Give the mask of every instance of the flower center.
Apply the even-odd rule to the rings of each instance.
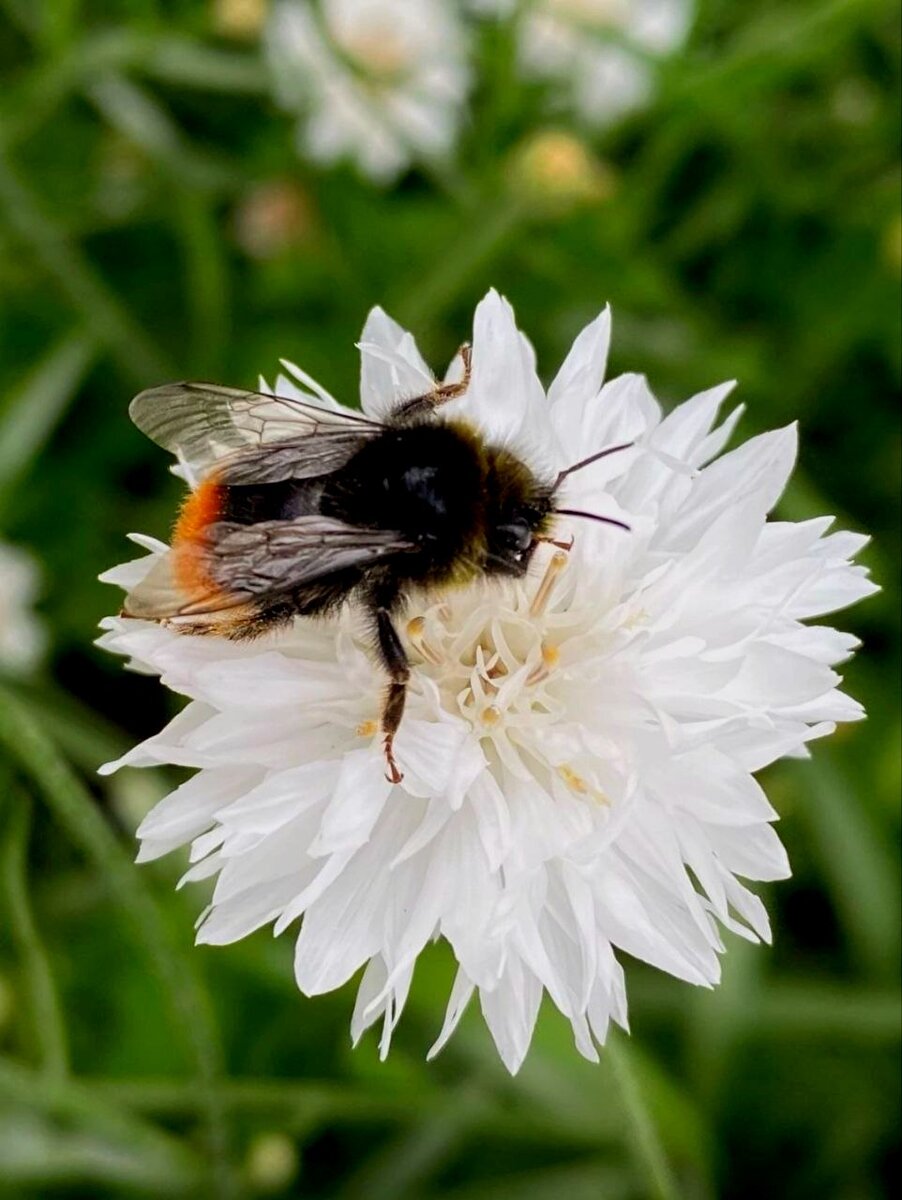
[[[593,613],[556,606],[556,595],[567,567],[568,555],[560,550],[552,555],[538,584],[529,588],[518,582],[505,587],[488,587],[474,605],[472,588],[430,606],[407,622],[406,633],[417,675],[426,676],[437,687],[443,708],[466,719],[490,760],[521,778],[541,776],[547,785],[552,775],[574,795],[604,804],[608,802],[593,769],[583,767],[578,735],[570,733],[584,722],[587,712],[575,710],[567,667],[578,661],[599,641]]]
[[[412,65],[414,51],[408,40],[401,36],[396,29],[386,23],[370,23],[345,25],[334,30],[335,39],[353,64],[375,80],[386,81],[395,79],[406,73]]]
[[[505,732],[520,719],[551,715],[557,707],[546,686],[560,662],[560,652],[547,610],[558,579],[566,567],[566,554],[558,550],[549,561],[541,581],[531,597],[518,585],[497,595],[487,592],[482,601],[463,613],[456,612],[455,597],[433,605],[407,623],[407,637],[415,656],[422,660],[417,669],[428,676],[438,685],[444,706],[468,719],[478,736],[495,737]]]

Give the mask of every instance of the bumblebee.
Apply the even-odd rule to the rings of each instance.
[[[413,591],[463,585],[486,576],[523,577],[538,545],[550,541],[555,512],[621,524],[608,518],[555,506],[558,489],[568,474],[624,447],[610,447],[561,472],[556,479],[541,478],[508,448],[488,443],[465,421],[441,418],[441,406],[466,392],[470,381],[470,347],[462,346],[463,379],[400,402],[383,423],[336,406],[202,383],[180,382],[143,391],[130,404],[131,419],[152,440],[175,454],[193,487],[176,522],[170,548],[126,598],[122,615],[160,622],[180,632],[250,639],[301,616],[327,615],[349,600],[365,609],[373,630],[376,651],[388,677],[380,721],[389,780],[402,780],[392,744],[403,714],[411,666],[393,619]]]

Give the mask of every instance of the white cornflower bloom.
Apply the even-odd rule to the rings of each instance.
[[[32,667],[40,656],[45,640],[43,631],[33,615],[32,608],[38,588],[38,571],[30,557],[16,548],[0,542],[0,672],[19,673]]]
[[[876,589],[852,559],[867,539],[829,529],[832,520],[767,521],[794,465],[796,427],[763,434],[722,455],[740,410],[714,428],[730,384],[699,394],[664,417],[643,376],[624,375],[602,384],[611,327],[607,309],[579,335],[546,395],[537,376],[533,352],[506,302],[492,291],[475,311],[470,391],[446,409],[546,469],[560,470],[596,450],[630,441],[634,446],[569,477],[565,503],[626,521],[631,531],[558,517],[574,545],[535,560],[531,577],[428,597],[407,612],[406,641],[414,666],[408,707],[395,745],[404,783],[388,783],[376,721],[385,682],[350,611],[331,621],[296,620],[290,631],[251,644],[187,636],[142,621],[109,618],[101,642],[191,701],[169,726],[108,768],[172,763],[199,770],[150,814],[139,830],[142,862],[190,842],[188,880],[217,879],[197,940],[222,945],[274,921],[277,934],[302,918],[294,959],[298,987],[308,996],[338,988],[364,967],[352,1023],[354,1040],[381,1016],[383,1054],[405,1002],[418,954],[434,938],[448,941],[459,968],[434,1054],[450,1036],[474,990],[504,1063],[515,1072],[527,1051],[544,990],[570,1021],[578,1050],[593,1060],[611,1021],[627,1025],[622,950],[691,983],[710,987],[719,979],[720,924],[753,941],[771,937],[763,904],[741,881],[784,878],[790,870],[756,771],[863,714],[832,668],[855,650],[854,637],[804,621],[853,603]],[[376,308],[363,331],[361,401],[372,417],[429,385],[431,377],[410,335]],[[150,555],[108,573],[107,580],[132,588],[165,546],[137,537]],[[297,382],[279,376],[277,393],[310,399],[312,382],[292,367]]]
[[[307,0],[283,0],[274,7],[264,38],[277,96],[284,107],[301,111],[300,142],[315,161],[330,163],[350,157],[375,181],[389,181],[416,159],[442,158],[453,147],[469,82],[466,35],[454,7],[437,0]]]
[[[565,89],[575,109],[589,124],[605,126],[646,102],[653,89],[655,63],[679,50],[686,38],[692,17],[693,0],[536,0],[521,6],[518,31],[520,61],[525,74],[557,82]],[[506,18],[518,8],[517,0],[470,0],[471,6],[484,14]]]

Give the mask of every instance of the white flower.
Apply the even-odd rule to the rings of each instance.
[[[383,0],[282,0],[273,10],[264,38],[278,99],[286,108],[302,111],[300,135],[305,151],[318,162],[331,163],[346,158],[354,159],[365,173],[377,181],[390,181],[414,159],[444,157],[453,147],[469,82],[466,36],[454,8],[438,0]]]
[[[519,24],[520,61],[526,74],[558,82],[569,94],[575,108],[586,121],[597,126],[608,125],[645,102],[652,92],[655,62],[676,52],[684,43],[692,17],[693,0],[538,0],[525,6]],[[506,17],[516,9],[516,0],[470,0],[471,6],[485,14]]]
[[[474,989],[504,1062],[514,1072],[526,1054],[544,990],[570,1021],[579,1051],[593,1059],[611,1021],[627,1024],[621,949],[695,985],[717,983],[722,925],[754,941],[771,937],[763,904],[739,879],[774,880],[788,875],[787,858],[771,824],[777,818],[753,774],[782,755],[805,756],[807,742],[863,715],[831,668],[853,653],[855,638],[805,621],[854,602],[876,589],[850,560],[866,541],[861,535],[828,532],[831,520],[767,521],[792,469],[797,446],[794,426],[754,438],[720,457],[739,412],[713,428],[729,384],[696,396],[664,417],[642,376],[623,375],[602,386],[611,323],[607,310],[580,334],[546,395],[536,374],[533,353],[505,301],[492,291],[475,311],[472,387],[449,408],[555,470],[599,449],[631,440],[636,445],[570,477],[566,503],[628,521],[632,531],[561,519],[561,532],[576,536],[572,552],[541,560],[527,582],[470,587],[410,611],[406,637],[415,666],[408,708],[395,746],[404,784],[387,783],[376,725],[383,685],[350,612],[331,622],[297,621],[290,632],[251,645],[180,635],[149,623],[110,618],[101,642],[191,701],[167,728],[107,768],[171,763],[199,769],[147,817],[140,829],[142,862],[191,843],[190,880],[217,878],[197,936],[202,943],[229,943],[272,921],[278,933],[303,917],[296,945],[296,983],[307,996],[335,989],[365,966],[352,1023],[353,1038],[382,1016],[384,1053],[405,1001],[418,954],[435,937],[447,940],[460,967],[434,1053],[449,1037]],[[432,379],[410,336],[376,308],[362,333],[362,405],[374,416]],[[151,554],[106,576],[126,588],[135,584],[164,545],[137,538]],[[297,371],[304,388],[280,376],[278,393],[309,396],[312,382]]]
[[[45,640],[43,632],[32,613],[32,607],[38,588],[38,572],[32,560],[19,549],[0,543],[0,671],[18,673],[31,668],[40,656]]]

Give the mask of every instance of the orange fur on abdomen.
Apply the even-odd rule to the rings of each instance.
[[[216,588],[207,568],[201,542],[205,529],[222,517],[225,489],[212,478],[208,478],[189,494],[182,506],[172,533],[173,573],[177,586],[189,596],[208,593]]]

